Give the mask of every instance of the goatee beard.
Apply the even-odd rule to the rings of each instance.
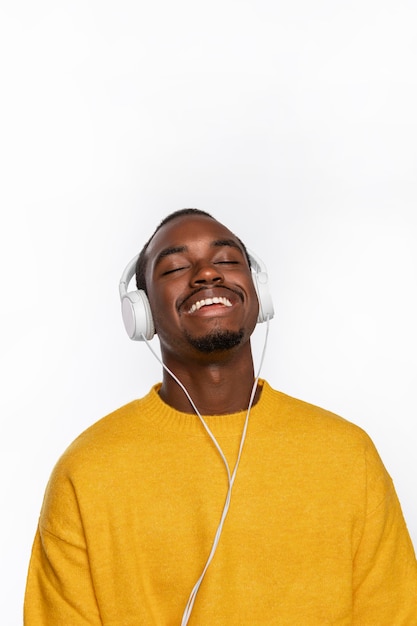
[[[193,337],[187,333],[187,339],[191,345],[201,352],[206,353],[210,353],[222,350],[229,350],[240,344],[244,335],[244,330],[236,331],[226,331],[218,330],[200,337]]]

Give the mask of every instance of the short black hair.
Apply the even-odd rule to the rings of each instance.
[[[146,258],[146,252],[149,245],[155,235],[159,230],[162,227],[167,223],[176,218],[188,215],[202,215],[214,220],[216,219],[208,212],[195,208],[184,208],[175,211],[166,216],[158,225],[152,235],[144,245],[138,257],[136,265],[136,281],[137,289],[143,290],[147,293],[145,274],[147,261]],[[238,240],[242,247],[250,267],[251,263],[246,247],[238,237]]]

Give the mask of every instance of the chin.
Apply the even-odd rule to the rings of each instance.
[[[244,336],[244,332],[242,328],[240,331],[220,330],[216,330],[199,337],[193,337],[187,333],[187,339],[192,346],[201,352],[206,353],[210,353],[220,351],[229,350],[241,344]]]

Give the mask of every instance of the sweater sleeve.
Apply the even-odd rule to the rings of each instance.
[[[75,492],[70,480],[59,469],[55,469],[47,487],[38,527],[33,545],[27,578],[24,608],[24,626],[102,626],[91,574],[87,545]]]
[[[378,624],[378,626],[413,626],[417,624],[417,564],[413,547],[403,516],[400,504],[391,479],[386,472],[372,443],[367,450],[367,512],[360,539],[354,558],[353,580],[354,592],[354,624]]]
[[[90,575],[87,555],[84,547],[74,545],[54,536],[47,531],[38,528],[34,541],[28,575],[25,598],[24,611],[24,626],[60,626],[67,624],[73,626],[101,626],[101,621],[98,610]]]

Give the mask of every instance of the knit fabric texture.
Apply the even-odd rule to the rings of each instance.
[[[417,567],[415,555],[392,482],[369,436],[361,428],[329,412],[274,390],[262,380],[262,393],[249,418],[249,426],[229,510],[216,554],[200,587],[189,626],[417,626]],[[55,466],[47,487],[31,557],[25,599],[25,626],[179,626],[187,599],[206,562],[220,518],[228,487],[225,465],[196,415],[178,412],[160,400],[157,384],[144,398],[130,403],[92,425],[71,444]],[[204,417],[233,469],[246,416],[244,412]]]

